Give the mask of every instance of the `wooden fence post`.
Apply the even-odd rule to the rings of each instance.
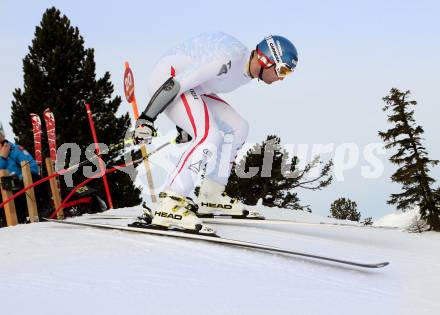
[[[50,181],[50,186],[54,203],[56,210],[60,206],[61,202],[61,197],[60,192],[58,188],[59,187],[56,178],[52,178],[48,181]],[[48,176],[50,176],[55,173],[54,172],[53,165],[51,160],[48,156],[45,160]],[[57,218],[59,219],[63,219],[64,218],[64,214],[62,208],[57,214]]]
[[[38,210],[36,200],[35,192],[33,187],[27,191],[26,194],[26,198],[29,218],[31,222],[39,222]],[[21,164],[22,169],[23,181],[25,187],[32,185],[33,181],[30,169],[30,164],[26,161],[22,161]]]
[[[11,201],[5,204],[4,207],[5,214],[7,226],[13,226],[18,224],[18,222],[14,200],[11,200]],[[5,190],[1,187],[0,187],[3,200],[5,200],[9,198],[13,195],[12,191],[6,190]],[[8,171],[4,169],[0,169],[0,179],[1,181],[1,177],[9,175]]]

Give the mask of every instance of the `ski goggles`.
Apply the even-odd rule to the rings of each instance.
[[[258,45],[256,49],[257,50],[257,54],[259,63],[260,65],[263,69],[267,69],[272,67],[275,66],[276,73],[279,78],[284,78],[293,72],[295,70],[291,66],[283,62],[277,63],[275,63],[258,48]]]
[[[276,64],[276,68],[275,69],[278,77],[280,78],[284,78],[290,74],[293,73],[294,69],[288,65],[284,63],[278,63],[280,64]]]
[[[284,78],[288,76],[289,74],[293,73],[294,69],[288,65],[283,63],[277,64],[271,63],[273,64],[271,64],[262,68],[268,69],[274,66],[275,66],[275,70],[278,77],[280,78]]]

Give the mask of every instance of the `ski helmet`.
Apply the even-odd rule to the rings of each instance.
[[[276,72],[279,78],[283,78],[292,72],[296,66],[298,61],[298,54],[294,44],[284,37],[276,35],[269,35],[257,45],[256,50],[261,68],[259,76],[261,80],[262,71],[275,65]]]

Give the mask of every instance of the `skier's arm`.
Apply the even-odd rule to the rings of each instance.
[[[179,93],[180,89],[180,85],[178,81],[171,77],[155,92],[146,108],[138,118],[143,119],[153,122],[157,117],[175,98]]]
[[[179,94],[180,88],[180,84],[171,76],[154,94],[146,108],[139,117],[136,122],[133,138],[135,144],[139,144],[143,142],[148,144],[151,143],[152,137],[156,136],[157,132],[154,125],[154,122],[157,117],[175,98]]]
[[[154,94],[149,103],[136,122],[135,130],[133,135],[134,143],[138,144],[143,142],[148,144],[152,142],[152,137],[156,136],[157,132],[154,125],[154,122],[158,115],[165,110],[168,105],[171,104],[176,97],[192,88],[196,87],[224,73],[219,71],[228,65],[231,66],[231,59],[227,58],[219,58],[217,60],[200,64],[188,69],[184,73],[179,74],[175,77],[170,77]]]
[[[196,87],[214,78],[218,75],[220,70],[223,65],[227,64],[230,60],[225,61],[222,59],[198,65],[188,69],[183,74],[178,74],[175,78],[171,77],[155,92],[146,108],[139,118],[154,122],[158,115],[165,110],[168,105],[178,96],[188,90]]]

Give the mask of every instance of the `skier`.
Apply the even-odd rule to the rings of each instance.
[[[229,196],[224,192],[228,177],[219,177],[220,158],[221,154],[220,150],[225,140],[223,135],[232,135],[232,149],[229,157],[228,174],[238,151],[245,142],[248,132],[248,123],[226,102],[216,94],[230,92],[256,78],[268,84],[281,80],[294,71],[298,60],[296,47],[286,38],[276,35],[266,37],[257,45],[255,50],[250,51],[239,41],[225,32],[199,35],[173,48],[158,61],[150,75],[149,88],[152,98],[144,111],[137,120],[133,138],[135,143],[151,143],[151,138],[157,136],[154,121],[162,111],[176,124],[179,134],[178,139],[193,140],[178,162],[174,171],[169,177],[166,189],[160,195],[151,222],[153,226],[164,228],[177,227],[186,231],[203,234],[216,234],[211,227],[202,223],[198,217],[212,216],[213,212],[238,218],[260,218],[258,213],[248,211],[241,202]],[[188,196],[195,186],[195,175],[204,170],[207,164],[212,167],[202,182],[196,205]]]

